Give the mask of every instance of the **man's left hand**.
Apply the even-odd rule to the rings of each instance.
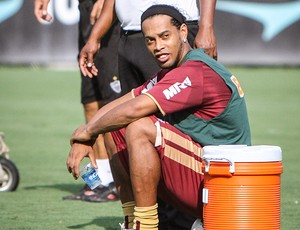
[[[194,47],[195,48],[200,48],[204,49],[205,53],[207,54],[216,60],[217,60],[217,49],[216,40],[213,28],[207,28],[201,27],[198,32],[195,38]]]
[[[73,143],[67,160],[67,168],[70,174],[71,172],[73,176],[77,180],[80,175],[80,164],[82,160],[86,157],[89,157],[92,165],[95,168],[97,168],[97,166],[93,149],[90,145],[82,143]]]

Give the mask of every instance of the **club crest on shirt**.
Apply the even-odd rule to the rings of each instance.
[[[114,75],[113,80],[114,81],[110,82],[110,86],[113,91],[117,93],[121,93],[121,86],[120,82],[116,76],[115,77]]]
[[[184,89],[191,86],[192,84],[188,76],[187,76],[183,82],[182,83],[178,82],[175,83],[167,89],[164,90],[163,93],[168,101],[170,99],[173,97],[178,94],[183,90],[181,89]]]
[[[148,83],[144,89],[143,88],[142,93],[144,93],[151,89],[153,86],[157,84],[157,76],[153,77],[155,78],[150,79],[149,83]]]

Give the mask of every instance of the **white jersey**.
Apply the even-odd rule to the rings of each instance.
[[[194,21],[199,20],[200,17],[199,0],[115,0],[115,8],[117,16],[121,24],[122,30],[130,30],[141,31],[141,16],[144,11],[148,8],[153,5],[159,4],[163,4],[170,5],[175,7],[185,16],[187,21]]]

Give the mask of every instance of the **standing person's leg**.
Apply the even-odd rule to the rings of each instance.
[[[104,143],[103,136],[99,135],[95,143],[94,148],[97,166],[98,166],[98,174],[102,182],[100,186],[93,190],[87,189],[82,195],[81,199],[85,201],[94,202],[99,202],[114,201],[118,200],[118,195],[116,190],[111,170],[107,153]],[[99,102],[90,102],[92,103],[83,104],[84,108],[85,118],[87,123],[94,115],[97,112],[101,105]]]
[[[120,24],[116,22],[102,40],[101,43],[101,50],[96,56],[94,61],[96,66],[99,70],[99,75],[93,78],[93,89],[88,92],[93,92],[93,101],[98,100],[97,106],[98,106],[97,110],[93,112],[92,117],[100,107],[117,98],[121,95],[121,89],[120,82],[118,79],[118,63],[117,58],[118,54],[116,49],[115,49],[118,45],[120,34]],[[87,194],[83,198],[83,200],[93,202],[114,201],[118,198],[110,167],[109,161],[105,146],[104,145],[103,138],[100,134],[96,142],[95,149],[95,154],[96,160],[98,167],[98,173],[102,181],[102,186],[95,190],[95,194]],[[96,102],[91,102],[94,104]]]
[[[99,75],[91,79],[86,77],[81,74],[81,102],[83,105],[85,119],[87,123],[104,103],[105,104],[112,100],[120,96],[121,89],[119,81],[117,77],[118,68],[117,65],[117,52],[115,48],[118,44],[119,36],[119,25],[117,22],[105,37],[104,36],[101,53],[98,54],[95,59],[95,63],[100,71],[99,70]],[[69,196],[64,197],[63,199],[82,200],[97,202],[109,201],[118,199],[113,180],[112,174],[110,168],[109,161],[104,144],[101,136],[100,135],[95,144],[95,155],[98,167],[98,173],[102,181],[102,186],[99,187],[92,191],[86,186],[79,192]],[[90,21],[90,15],[95,1],[91,0],[87,0],[85,1],[80,1],[79,6],[80,14],[78,43],[80,51],[85,44],[88,38],[92,28]]]

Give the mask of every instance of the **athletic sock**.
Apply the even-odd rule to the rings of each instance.
[[[124,225],[125,229],[129,229],[133,228],[134,213],[135,201],[131,201],[129,202],[123,203],[122,206],[123,211],[124,215]]]
[[[158,222],[159,222],[158,218],[158,214],[157,207],[158,209],[158,204],[155,204],[155,205],[147,207],[135,207],[134,210],[135,210],[134,215],[135,216],[133,229],[145,230],[148,229],[154,230],[158,230]]]
[[[98,169],[97,171],[100,178],[102,182],[100,183],[104,186],[108,186],[112,181],[113,183],[113,178],[110,167],[109,160],[107,159],[96,159],[96,164],[97,162]]]

